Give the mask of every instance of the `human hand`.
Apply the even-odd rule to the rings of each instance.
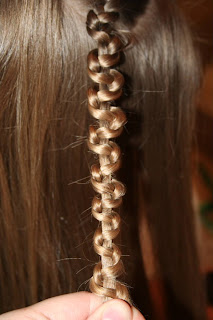
[[[76,293],[69,294],[49,299],[41,302],[29,307],[23,309],[17,310],[0,315],[0,320],[145,320],[141,313],[133,307],[132,308],[125,302],[121,300],[111,300],[103,304],[101,298],[91,293],[83,292]]]

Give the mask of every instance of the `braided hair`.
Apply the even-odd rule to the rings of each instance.
[[[89,129],[88,145],[89,149],[99,156],[99,163],[93,164],[91,168],[91,182],[94,189],[97,193],[92,202],[92,214],[101,224],[97,229],[94,236],[94,248],[97,254],[101,257],[101,261],[95,266],[93,276],[90,282],[90,287],[91,291],[99,295],[103,296],[106,300],[110,298],[119,298],[130,302],[129,294],[126,286],[116,279],[124,272],[121,257],[121,251],[115,244],[113,240],[118,236],[120,227],[120,217],[117,211],[122,202],[122,198],[125,193],[125,187],[123,183],[117,180],[115,174],[121,165],[121,152],[120,148],[116,142],[112,140],[120,135],[126,122],[126,118],[125,114],[121,108],[117,106],[117,101],[122,95],[122,88],[124,84],[124,76],[116,68],[120,61],[121,57],[121,53],[125,45],[124,40],[114,29],[114,23],[119,18],[119,14],[115,10],[115,3],[112,1],[104,1],[96,6],[95,10],[89,11],[87,19],[87,29],[88,33],[98,44],[98,48],[91,51],[88,56],[88,71],[89,77],[93,80],[96,85],[88,89],[88,105],[89,111],[94,118],[98,120],[98,124],[91,125]]]

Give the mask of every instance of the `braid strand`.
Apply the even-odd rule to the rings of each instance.
[[[89,88],[88,93],[88,107],[90,114],[98,121],[99,126],[94,125],[90,126],[89,130],[88,145],[89,149],[99,156],[99,163],[91,166],[91,182],[94,189],[97,193],[92,202],[92,215],[101,223],[96,231],[94,237],[94,248],[96,252],[100,257],[100,261],[95,267],[90,283],[90,290],[95,293],[103,297],[105,301],[111,298],[119,298],[130,302],[129,294],[126,286],[117,279],[124,271],[121,259],[121,251],[113,242],[120,232],[120,216],[115,210],[121,205],[125,190],[124,185],[116,179],[115,173],[121,167],[121,151],[118,145],[110,139],[117,138],[122,133],[123,127],[126,122],[126,117],[123,111],[115,103],[122,95],[122,90],[124,83],[124,76],[115,68],[120,61],[122,48],[124,48],[124,44],[121,38],[113,27],[114,22],[118,19],[119,15],[113,7],[113,1],[107,0],[98,4],[94,10],[89,11],[87,19],[87,29],[88,33],[98,44],[98,49],[92,50],[88,56],[88,74],[95,84],[93,88]]]

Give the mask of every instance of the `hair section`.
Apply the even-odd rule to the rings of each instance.
[[[88,142],[89,149],[99,156],[99,163],[91,166],[91,180],[94,190],[99,194],[94,197],[92,204],[92,211],[93,215],[101,224],[96,231],[94,237],[94,246],[96,253],[100,255],[101,261],[95,266],[93,276],[90,282],[90,288],[92,292],[102,296],[106,299],[111,298],[119,298],[130,301],[127,288],[117,279],[123,272],[123,265],[121,261],[121,251],[113,241],[118,235],[120,230],[120,217],[117,211],[121,204],[125,191],[124,185],[116,179],[115,173],[121,167],[121,151],[119,147],[112,139],[117,138],[121,133],[126,122],[126,117],[123,111],[114,103],[122,96],[122,88],[124,84],[124,77],[115,67],[120,62],[121,54],[124,44],[118,34],[113,27],[113,23],[117,20],[119,16],[112,6],[110,1],[104,1],[102,5],[97,5],[95,9],[90,11],[87,18],[87,29],[90,36],[98,42],[98,49],[92,50],[88,56],[88,72],[91,79],[98,85],[88,90],[88,98],[89,110],[92,116],[98,120],[98,125],[90,126]]]

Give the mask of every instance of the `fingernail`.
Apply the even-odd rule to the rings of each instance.
[[[112,306],[104,312],[102,320],[131,320],[132,318],[131,313],[132,315],[132,312],[128,305],[124,303],[120,303],[120,304],[116,306]]]
[[[116,310],[110,310],[106,312],[103,317],[103,320],[128,320],[130,319],[127,315],[127,317],[123,314],[119,314],[121,313]]]

